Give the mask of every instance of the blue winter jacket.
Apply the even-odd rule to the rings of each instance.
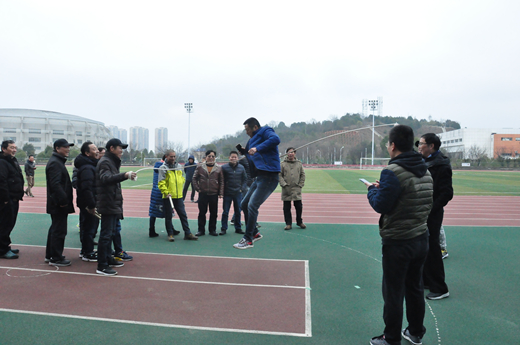
[[[162,195],[158,187],[158,168],[163,165],[163,161],[159,161],[154,164],[153,182],[153,186],[151,191],[150,202],[149,213],[149,217],[164,218],[163,206]]]
[[[278,145],[280,142],[280,138],[270,126],[263,126],[253,133],[253,137],[248,142],[246,146],[246,152],[251,148],[256,147],[257,151],[253,156],[246,154],[249,164],[253,163],[256,169],[251,169],[251,175],[255,177],[259,174],[254,170],[259,170],[269,172],[277,173],[281,172]]]
[[[187,182],[191,182],[193,178],[194,173],[197,166],[197,162],[196,164],[195,161],[193,163],[189,163],[189,159],[193,159],[194,161],[194,156],[192,155],[190,155],[188,159],[188,162],[185,163],[184,168],[185,173]]]

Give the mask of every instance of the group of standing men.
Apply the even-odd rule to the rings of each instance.
[[[156,166],[158,173],[157,189],[162,197],[162,209],[169,241],[175,241],[174,236],[178,233],[174,230],[171,220],[174,208],[180,218],[185,234],[184,239],[195,240],[206,234],[206,215],[209,209],[209,218],[208,233],[212,236],[225,235],[228,229],[229,211],[233,203],[234,213],[232,220],[236,233],[245,235],[234,247],[238,249],[251,249],[254,243],[263,237],[259,232],[257,223],[259,208],[276,188],[280,180],[282,185],[286,230],[291,229],[291,200],[295,203],[297,225],[306,229],[302,219],[301,189],[304,185],[305,177],[301,163],[295,159],[295,148],[288,148],[288,158],[280,165],[278,146],[280,139],[271,127],[267,126],[262,127],[256,118],[249,118],[243,124],[249,138],[245,148],[237,144],[237,151],[230,151],[228,163],[221,166],[215,162],[216,153],[213,149],[206,152],[204,162],[195,165],[193,156],[189,156],[189,162],[182,168],[176,161],[176,152],[167,150],[163,163]],[[187,220],[184,204],[189,184],[192,185],[191,201],[199,203],[198,230],[195,235],[191,234]],[[218,199],[223,197],[223,208],[220,233],[217,233]],[[158,213],[154,203],[155,181],[151,196],[150,216],[154,223]],[[241,210],[244,214],[246,227],[244,232],[241,226]],[[150,237],[158,236],[150,222]],[[198,192],[198,200],[195,201],[193,191]],[[239,152],[245,157],[239,160]],[[182,173],[183,168],[186,173]]]
[[[84,261],[97,261],[97,274],[108,275],[118,274],[111,268],[124,266],[122,262],[114,259],[111,248],[112,242],[123,217],[122,196],[120,182],[136,176],[134,172],[120,173],[122,151],[128,146],[117,139],[110,139],[106,145],[106,154],[99,160],[99,149],[92,142],[85,142],[81,148],[81,154],[74,160],[77,170],[77,205],[80,209],[80,230],[82,245],[82,256]],[[51,266],[68,266],[72,263],[63,254],[65,240],[67,233],[68,214],[74,213],[72,181],[65,165],[70,152],[70,147],[75,145],[64,139],[58,139],[53,144],[53,152],[45,168],[47,189],[46,211],[51,216],[51,225],[48,232],[45,259]],[[23,200],[23,195],[32,196],[33,178],[28,179],[29,188],[24,191],[24,179],[19,165],[15,156],[17,149],[15,142],[11,140],[2,141],[2,154],[0,158],[0,258],[17,259],[20,250],[11,248],[10,234],[15,225],[19,207],[19,201]],[[93,239],[99,224],[99,218],[101,218],[101,228],[97,256],[93,247]],[[30,158],[25,168],[27,176],[34,176],[34,160]]]

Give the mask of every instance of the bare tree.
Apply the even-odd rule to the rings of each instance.
[[[477,166],[480,166],[481,160],[487,157],[485,149],[481,147],[476,145],[473,145],[469,148],[468,153],[468,158],[473,161],[477,163]]]

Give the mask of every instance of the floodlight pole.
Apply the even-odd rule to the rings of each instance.
[[[372,124],[372,154],[371,165],[374,165],[374,151],[375,123],[375,111],[378,107],[378,100],[369,100],[368,103],[370,108],[372,112],[373,123]]]
[[[189,115],[188,130],[188,146],[187,153],[189,159],[190,149],[190,126],[191,114],[193,106],[193,103],[184,103],[184,106],[187,111]]]

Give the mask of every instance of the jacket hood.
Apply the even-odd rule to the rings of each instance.
[[[194,156],[193,155],[189,155],[188,159],[192,159],[195,160]]]
[[[388,164],[396,164],[402,167],[411,172],[418,177],[423,177],[426,173],[427,167],[422,157],[422,155],[415,151],[411,151],[409,152],[405,152],[390,160]]]
[[[442,152],[438,151],[431,156],[425,159],[425,163],[427,167],[428,168],[432,166],[439,166],[446,165],[451,166],[450,160],[448,157],[444,156]]]
[[[85,165],[91,165],[96,166],[98,160],[94,159],[91,158],[82,154],[81,154],[77,156],[74,161],[74,166],[79,169],[81,167]]]

